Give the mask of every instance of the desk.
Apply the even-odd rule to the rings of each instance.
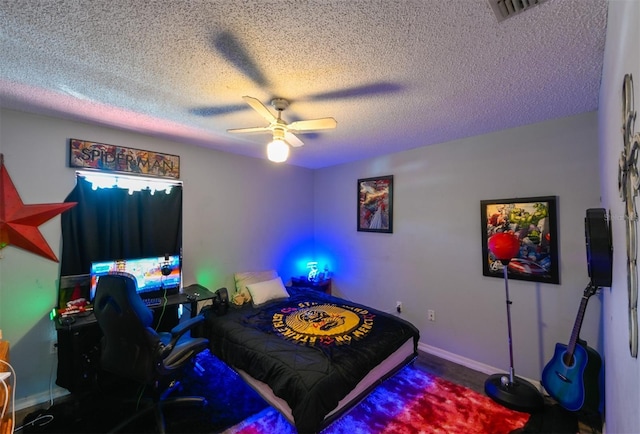
[[[72,320],[66,320],[58,317],[55,322],[58,344],[58,360],[56,384],[74,393],[92,390],[100,373],[99,361],[100,357],[100,342],[102,334],[94,314],[90,312],[74,315]],[[157,330],[169,330],[178,323],[177,312],[178,306],[182,304],[190,304],[191,317],[196,316],[198,302],[214,298],[215,294],[201,285],[195,284],[183,288],[178,294],[168,295],[166,304],[150,308],[154,311],[154,328],[162,315],[162,319]]]

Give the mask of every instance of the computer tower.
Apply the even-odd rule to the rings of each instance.
[[[81,393],[90,391],[96,386],[100,369],[99,359],[100,355],[100,342],[102,333],[97,323],[93,322],[88,324],[75,324],[61,325],[57,328],[58,350],[58,360],[56,384],[68,390],[72,393]]]

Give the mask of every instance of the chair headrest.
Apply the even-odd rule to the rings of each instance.
[[[113,272],[99,277],[97,285],[94,310],[99,320],[99,315],[108,305],[121,314],[125,311],[132,311],[139,319],[145,327],[151,325],[153,321],[153,313],[144,303],[137,292],[137,282],[135,277],[129,273],[121,272]]]

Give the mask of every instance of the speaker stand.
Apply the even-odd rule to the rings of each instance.
[[[503,270],[505,286],[507,314],[509,353],[510,359],[510,368],[508,374],[496,374],[489,376],[485,383],[485,393],[492,399],[498,403],[512,410],[529,413],[534,413],[544,408],[544,401],[542,395],[537,388],[527,381],[521,378],[515,377],[514,371],[510,307],[512,303],[509,298],[508,280],[507,269],[509,260],[500,260],[503,264]]]

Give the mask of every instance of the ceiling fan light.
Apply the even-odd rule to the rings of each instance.
[[[267,154],[270,161],[278,163],[286,161],[288,157],[289,153],[289,147],[287,143],[280,139],[275,139],[267,145]]]

